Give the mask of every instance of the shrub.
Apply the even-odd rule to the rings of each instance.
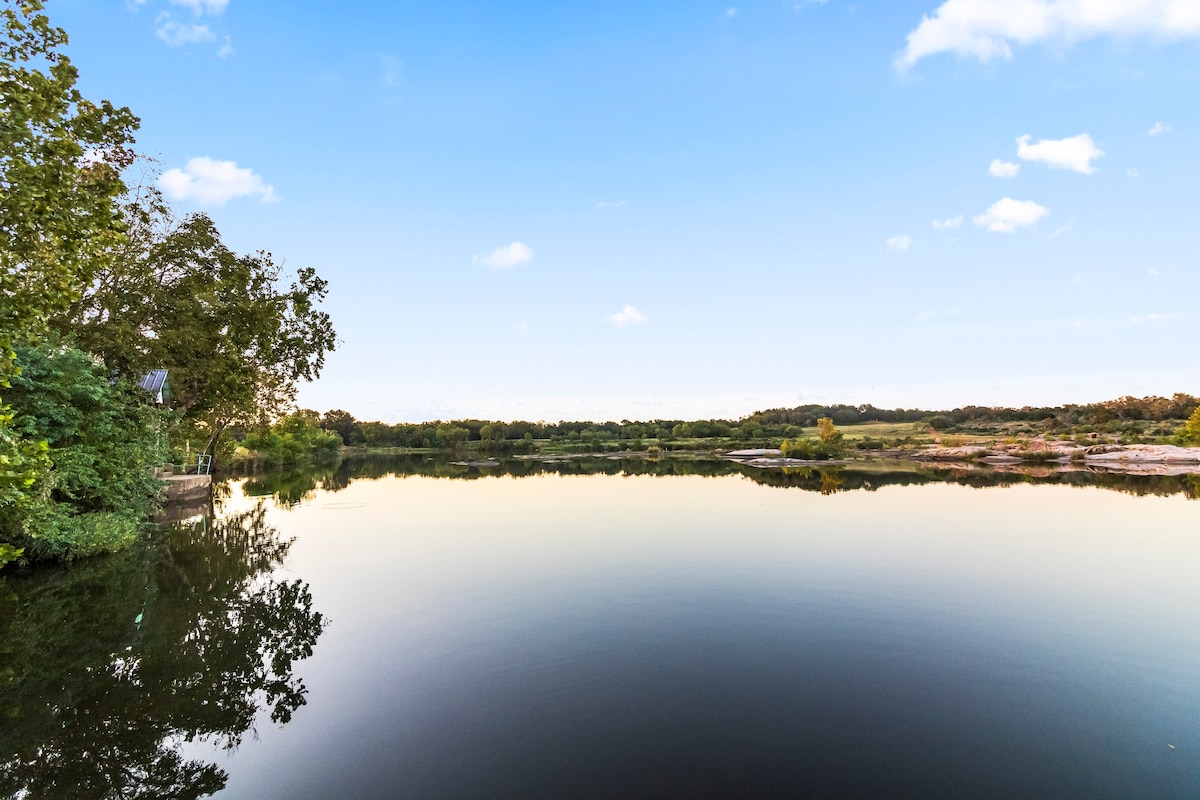
[[[823,441],[819,439],[806,439],[784,440],[780,447],[783,457],[804,460],[826,460],[836,458],[842,455],[844,451],[844,445],[840,438],[835,438]]]
[[[1178,435],[1178,440],[1181,445],[1186,446],[1200,446],[1200,408],[1197,408],[1192,414],[1180,431]]]
[[[123,381],[112,382],[89,356],[68,344],[50,340],[40,345],[15,348],[21,371],[4,395],[13,412],[12,431],[26,441],[44,442],[47,463],[32,477],[24,500],[0,506],[0,540],[7,541],[10,548],[23,547],[29,557],[69,558],[119,550],[136,540],[143,520],[156,508],[163,486],[152,474],[152,468],[163,461],[165,438],[159,432],[163,425],[162,414],[144,404],[144,392]]]

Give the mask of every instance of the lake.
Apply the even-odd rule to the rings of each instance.
[[[218,487],[215,509],[191,509],[128,554],[0,577],[0,796],[27,798],[177,797],[288,798],[1200,798],[1200,484],[1195,477],[1149,477],[1042,469],[1002,471],[889,464],[761,471],[716,460],[567,459],[470,466],[426,459],[360,458],[319,470],[233,480]]]

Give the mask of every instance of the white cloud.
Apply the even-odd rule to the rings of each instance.
[[[193,43],[214,41],[217,37],[207,25],[197,24],[186,24],[167,19],[156,31],[156,36],[166,43],[171,46],[180,46]]]
[[[886,239],[886,246],[894,252],[902,252],[908,250],[912,242],[911,236],[907,235],[900,235]]]
[[[989,166],[989,174],[995,177],[1002,178],[1013,178],[1019,173],[1020,165],[1012,162],[1008,162],[998,159],[994,159]]]
[[[725,18],[732,18],[736,16],[738,12],[737,7],[730,7],[725,9],[724,14]]]
[[[1147,131],[1147,136],[1157,136],[1171,131],[1172,127],[1161,122],[1156,122],[1152,128]]]
[[[1048,209],[1032,201],[1020,201],[1006,197],[995,203],[983,214],[974,217],[975,224],[994,232],[1014,232],[1017,228],[1034,225],[1049,213]]]
[[[622,310],[605,318],[608,323],[617,327],[624,327],[638,324],[642,324],[647,321],[647,317],[635,307],[627,303]]]
[[[1153,276],[1151,277],[1156,277],[1160,274],[1158,269],[1154,268],[1150,268],[1148,271],[1148,275]]]
[[[623,207],[627,204],[624,199],[619,201],[601,201],[596,204],[596,209],[617,208]]]
[[[895,63],[899,69],[906,69],[925,56],[949,52],[987,62],[995,58],[1012,59],[1012,45],[1026,45],[1042,41],[1066,44],[1102,35],[1112,35],[1125,39],[1136,36],[1147,36],[1160,41],[1200,36],[1200,4],[1193,0],[946,0],[930,15],[924,16],[920,24],[908,34],[906,47]]]
[[[933,220],[932,227],[937,230],[948,230],[960,228],[964,220],[964,215],[959,214],[957,217],[949,218],[942,220]]]
[[[222,13],[228,4],[229,0],[169,0],[172,4],[189,8],[197,15]]]
[[[221,48],[218,50],[217,55],[220,58],[226,58],[234,53],[231,37],[227,35]]]
[[[1133,178],[1137,178],[1141,175],[1140,171],[1135,168],[1127,168],[1125,172],[1126,172],[1127,177]]]
[[[1053,168],[1068,169],[1085,174],[1093,174],[1098,170],[1090,163],[1105,154],[1097,148],[1090,135],[1086,133],[1059,140],[1042,140],[1031,144],[1032,137],[1026,135],[1017,138],[1019,159],[1029,161],[1042,162]]]
[[[520,242],[513,242],[508,245],[496,248],[490,255],[482,258],[476,256],[475,263],[494,269],[505,269],[515,267],[532,261],[534,254],[530,247]]]
[[[232,199],[249,196],[258,196],[263,203],[277,202],[280,198],[272,187],[264,182],[262,177],[248,168],[239,168],[235,161],[220,161],[205,157],[189,159],[183,170],[176,168],[166,171],[158,180],[159,186],[168,197],[174,200],[191,201],[204,205],[222,205]]]

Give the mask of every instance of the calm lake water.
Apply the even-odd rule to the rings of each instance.
[[[1197,479],[1040,472],[1021,474],[876,465],[864,468],[759,472],[718,462],[624,462],[598,459],[480,466],[371,458],[319,472],[234,481],[222,488],[215,515],[171,525],[135,553],[0,578],[0,796],[31,798],[163,797],[288,798],[1198,798],[1200,794],[1200,508]]]

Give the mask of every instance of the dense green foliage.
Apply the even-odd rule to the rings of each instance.
[[[111,248],[120,237],[114,200],[125,188],[119,173],[131,162],[130,144],[137,121],[128,109],[86,100],[76,87],[77,71],[59,49],[68,41],[65,32],[50,25],[37,0],[5,0],[0,6],[0,377],[7,377],[12,368],[12,345],[23,336],[40,332],[48,316],[65,308],[98,267],[111,257]]]
[[[314,460],[328,459],[337,455],[343,443],[340,436],[321,427],[320,415],[310,411],[302,410],[286,416],[273,425],[249,433],[241,444],[269,466],[283,466],[301,464]]]
[[[14,377],[7,397],[14,411],[13,431],[24,440],[45,442],[47,463],[23,495],[0,509],[0,538],[25,547],[29,555],[65,558],[119,550],[137,538],[142,521],[152,509],[162,487],[151,470],[164,456],[160,413],[142,403],[141,390],[125,382],[112,382],[87,354],[68,345],[47,341],[38,346],[18,345],[16,352],[20,374]]]

